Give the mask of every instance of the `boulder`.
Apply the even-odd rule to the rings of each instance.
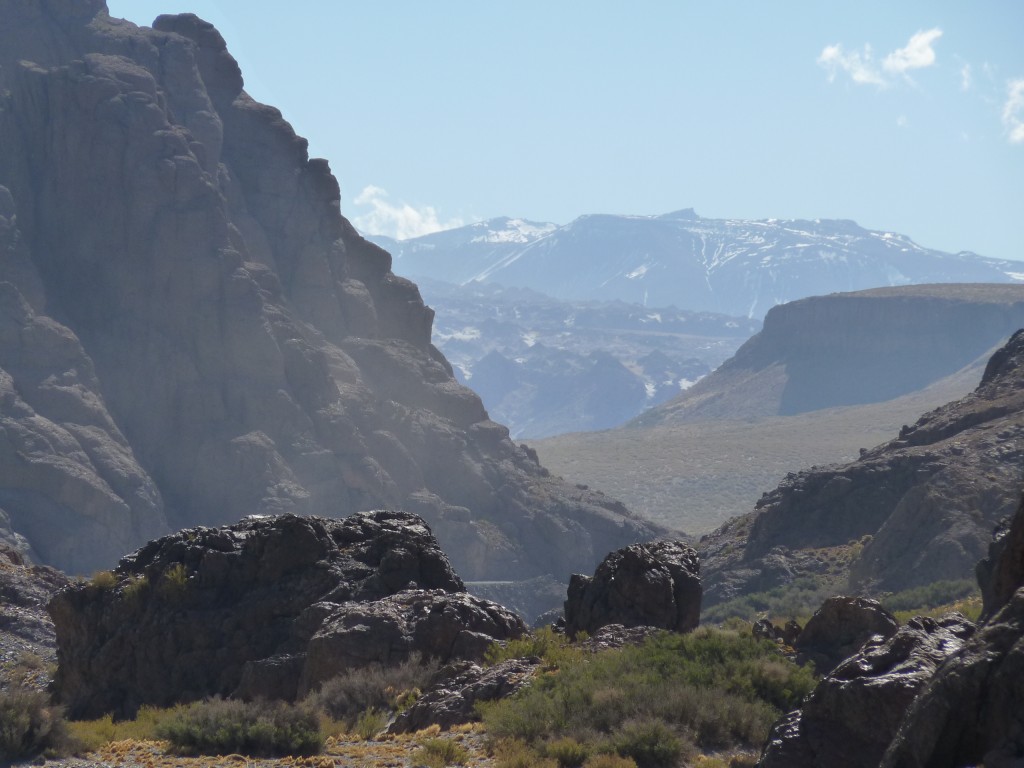
[[[414,732],[436,724],[443,729],[480,719],[475,707],[478,702],[499,700],[514,694],[529,684],[541,661],[536,658],[506,660],[492,667],[482,667],[469,661],[451,665],[441,670],[431,687],[410,707],[399,714],[387,731],[391,733],[405,733]]]
[[[229,527],[188,529],[155,541],[123,559],[115,571],[98,574],[92,581],[73,584],[56,595],[47,607],[55,625],[59,665],[55,691],[72,716],[130,715],[142,704],[162,706],[218,694],[295,696],[308,643],[339,606],[363,605],[409,589],[438,590],[437,595],[462,593],[464,588],[423,519],[407,513],[377,510],[338,520],[290,515],[245,520]],[[474,636],[450,647],[448,655],[476,648],[485,641]],[[481,633],[501,625],[497,620],[473,628]]]
[[[608,624],[621,624],[627,627],[650,626],[680,632],[690,631],[699,624],[702,589],[699,574],[699,561],[696,551],[682,542],[666,540],[647,544],[632,545],[609,554],[596,569],[593,578],[574,574],[570,581],[565,607],[566,632],[572,637],[581,631],[591,633]]]
[[[790,713],[774,726],[758,764],[759,768],[873,768],[878,765],[915,695],[925,687],[942,663],[974,633],[974,625],[959,614],[950,614],[940,619],[914,618],[888,639],[876,635],[857,653],[843,662],[823,678],[797,711]]]
[[[1024,499],[1023,497],[1014,517],[1004,519],[996,529],[987,556],[978,563],[976,573],[982,593],[983,603],[982,618],[991,617],[1011,599],[1018,588],[1024,584]]]
[[[851,656],[867,641],[877,635],[886,640],[895,634],[899,625],[895,618],[875,600],[857,597],[838,596],[827,599],[809,620],[795,641],[795,648],[803,658],[814,663],[819,672],[827,673],[843,660]]]
[[[482,660],[487,649],[495,640],[517,639],[526,633],[527,627],[519,616],[499,605],[464,593],[450,593],[443,590],[408,590],[376,601],[350,602],[340,605],[322,604],[313,608],[327,613],[319,629],[309,641],[299,694],[311,691],[346,669],[376,664],[387,665],[405,661],[415,654],[444,663],[454,659]]]

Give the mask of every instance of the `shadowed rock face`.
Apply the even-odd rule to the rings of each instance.
[[[870,591],[896,591],[944,579],[972,577],[975,565],[985,554],[997,521],[1013,513],[1018,498],[1024,457],[1024,332],[1019,331],[993,356],[976,391],[924,415],[914,424],[903,428],[896,439],[861,454],[860,460],[848,464],[817,467],[791,475],[758,502],[754,511],[727,524],[701,541],[706,601],[711,605],[738,594],[768,590],[822,565],[811,557],[815,549],[856,543],[859,553],[848,568],[852,589]]]
[[[603,553],[651,534],[619,504],[555,481],[488,416],[476,395],[454,381],[450,366],[429,342],[432,316],[414,284],[391,273],[389,254],[360,238],[339,211],[339,184],[277,110],[252,100],[219,32],[193,15],[161,16],[150,30],[108,17],[103,1],[0,2],[0,322],[0,507],[41,559],[77,573],[110,566],[120,554],[172,528],[229,522],[248,514],[298,513],[337,516],[380,506],[408,508],[427,518],[467,579],[518,578],[591,567]]]
[[[95,717],[107,712],[130,715],[142,704],[164,705],[215,695],[288,698],[317,687],[335,673],[370,662],[398,662],[415,652],[444,661],[454,658],[478,658],[492,640],[520,636],[526,629],[522,621],[504,607],[469,596],[423,520],[407,513],[379,511],[354,515],[343,520],[291,516],[244,521],[230,527],[189,529],[153,542],[123,560],[112,574],[72,586],[55,596],[48,606],[56,629],[58,661],[57,694],[74,716]]]

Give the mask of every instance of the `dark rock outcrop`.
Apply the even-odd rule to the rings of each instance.
[[[525,634],[527,629],[521,618],[501,606],[464,593],[447,593],[442,590],[409,590],[371,602],[351,602],[341,605],[318,604],[311,610],[328,614],[308,643],[300,693],[313,690],[345,669],[376,664],[387,665],[407,661],[414,653],[445,663],[452,659],[482,660],[487,649],[495,640],[515,639]]]
[[[414,515],[380,510],[339,520],[291,516],[248,520],[223,528],[194,528],[157,540],[122,560],[116,570],[72,586],[57,594],[48,606],[56,628],[59,667],[55,688],[73,716],[98,716],[107,712],[130,714],[142,704],[164,705],[215,695],[295,697],[302,681],[315,685],[346,666],[374,660],[389,661],[416,650],[442,659],[478,656],[485,639],[515,637],[525,629],[520,619],[502,607],[469,597],[426,524]],[[379,616],[378,628],[396,631],[394,636],[368,638],[360,625],[345,622],[355,616]],[[374,644],[343,656],[325,657],[323,651],[339,652],[339,639],[372,640]]]
[[[812,662],[820,673],[827,673],[842,661],[857,652],[864,643],[876,636],[885,641],[895,634],[899,626],[895,618],[876,601],[857,597],[837,596],[826,600],[808,621],[793,645],[803,658]]]
[[[968,396],[927,413],[914,424],[903,428],[896,439],[862,453],[859,460],[845,465],[817,467],[788,476],[776,489],[764,495],[751,513],[733,520],[700,542],[706,602],[711,605],[744,593],[767,590],[826,567],[818,555],[825,548],[843,548],[853,555],[845,572],[854,591],[897,591],[942,580],[971,577],[976,564],[985,554],[996,522],[1013,513],[1019,494],[1024,446],[1024,334],[1018,331],[992,358],[978,387]]]
[[[1024,499],[1023,497],[1012,520],[1002,521],[996,531],[987,556],[979,562],[976,571],[983,598],[982,618],[988,618],[1010,601],[1018,588],[1024,584]]]
[[[827,674],[804,701],[801,709],[789,714],[775,725],[758,764],[760,768],[876,768],[915,696],[923,689],[943,662],[959,649],[974,632],[974,625],[959,614],[951,614],[941,619],[914,618],[885,641],[880,635],[872,639],[858,652]]]
[[[405,733],[414,732],[436,724],[444,730],[459,724],[476,721],[480,718],[474,706],[479,702],[499,700],[514,694],[529,684],[541,662],[535,658],[506,660],[494,666],[485,668],[471,662],[464,662],[441,669],[436,680],[411,707],[399,713],[388,730],[392,733]]]
[[[54,593],[67,585],[68,581],[64,574],[50,567],[34,565],[26,561],[20,552],[0,542],[0,689],[12,684],[45,688],[50,682],[50,671],[56,660],[53,622],[46,613],[45,606]]]
[[[340,212],[340,189],[325,160],[308,158],[307,146],[278,111],[247,96],[238,66],[214,27],[190,14],[158,17],[152,30],[109,17],[102,0],[0,0],[0,306],[0,508],[43,561],[80,574],[111,565],[121,554],[173,529],[231,522],[251,513],[338,516],[379,507],[410,509],[428,520],[464,575],[476,579],[530,578],[563,566],[558,578],[594,565],[604,553],[654,533],[616,502],[557,481],[488,417],[478,397],[455,381],[450,365],[430,343],[432,315],[414,284],[391,273],[389,254],[362,239]]]
[[[609,554],[600,564],[592,577],[576,574],[571,577],[565,607],[566,633],[573,637],[580,631],[591,633],[608,624],[621,624],[627,627],[649,626],[680,632],[690,631],[699,624],[702,591],[699,573],[699,560],[695,550],[679,541],[659,541],[654,543],[632,545]]]

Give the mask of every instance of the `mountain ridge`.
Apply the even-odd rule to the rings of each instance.
[[[502,232],[509,219],[505,217],[402,241],[388,240],[399,273],[456,283],[493,282],[543,291],[559,299],[615,299],[643,305],[670,306],[760,319],[775,305],[810,296],[884,286],[940,282],[1023,282],[1024,268],[1019,263],[988,258],[966,251],[950,253],[922,247],[903,234],[865,229],[851,220],[762,219],[754,220],[701,218],[691,208],[658,216],[586,214],[565,225],[533,224],[539,231],[514,243],[512,236],[478,247],[473,240],[481,230]]]

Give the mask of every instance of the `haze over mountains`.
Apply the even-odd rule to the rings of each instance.
[[[474,281],[529,288],[565,300],[616,300],[653,307],[673,307],[760,319],[775,305],[808,296],[881,287],[923,283],[1024,281],[1024,269],[1019,262],[991,259],[968,252],[952,254],[926,248],[897,233],[867,230],[848,220],[775,220],[704,219],[689,209],[659,216],[585,215],[563,226],[501,218],[401,241],[373,237],[393,254],[396,273],[461,284]]]
[[[151,30],[109,17],[103,0],[28,3],[0,0],[0,419],[0,535],[48,563],[79,573],[112,566],[122,554],[171,529],[236,521],[246,515],[294,512],[338,517],[381,506],[414,511],[429,521],[463,577],[479,579],[520,578],[589,569],[610,550],[656,533],[615,501],[549,477],[531,452],[511,442],[506,428],[490,420],[478,397],[455,380],[450,365],[430,342],[432,318],[415,285],[391,272],[389,254],[361,238],[339,211],[339,183],[276,109],[252,100],[219,32],[193,15],[160,16]]]

